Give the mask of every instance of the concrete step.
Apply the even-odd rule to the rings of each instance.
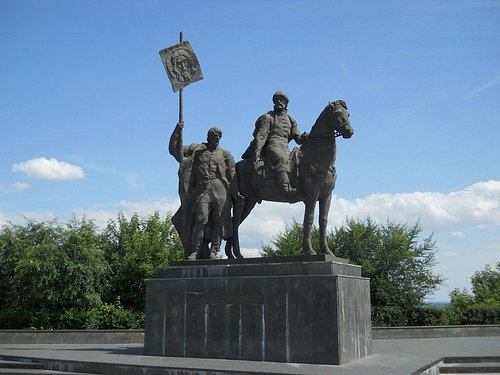
[[[33,369],[11,368],[13,369],[7,368],[0,368],[0,374],[24,375],[31,375],[36,374],[45,375],[97,375],[99,374],[80,373],[60,371],[56,371],[41,369]]]
[[[29,362],[14,361],[4,360],[0,360],[0,369],[6,368],[11,369],[17,368],[22,369],[44,369],[44,367],[42,364]]]
[[[500,374],[500,362],[492,362],[488,363],[484,362],[483,363],[477,362],[479,363],[450,363],[439,366],[440,374]]]
[[[81,373],[61,371],[47,370],[43,364],[31,362],[27,362],[6,360],[0,360],[0,374],[26,374],[24,375],[33,374],[62,375],[93,375],[87,373],[85,374]]]

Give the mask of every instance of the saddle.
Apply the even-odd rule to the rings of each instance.
[[[298,179],[299,173],[298,165],[301,154],[299,148],[295,146],[289,155],[289,161],[290,169],[289,178],[292,186],[296,185],[293,183]],[[276,178],[276,173],[264,156],[261,162],[256,163],[254,162],[253,164],[255,172],[264,180],[270,180]]]

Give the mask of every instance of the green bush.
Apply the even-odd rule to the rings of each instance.
[[[450,294],[450,303],[445,309],[444,318],[447,324],[457,325],[480,324],[500,324],[500,262],[498,262],[493,270],[490,265],[486,265],[484,269],[475,273],[471,278],[472,290],[472,295],[466,289],[460,290],[455,288]]]
[[[425,306],[412,310],[409,323],[410,326],[435,326],[444,324],[444,310],[433,306]]]
[[[62,322],[65,329],[137,329],[144,328],[144,322],[145,316],[144,312],[136,311],[129,309],[125,309],[120,303],[119,299],[113,304],[109,304],[105,303],[98,307],[90,310],[85,310],[71,309],[64,312]]]
[[[444,310],[431,306],[422,306],[414,309],[409,312],[405,309],[395,306],[372,306],[372,322],[373,326],[380,327],[407,326],[429,326],[444,325]]]
[[[408,320],[404,310],[396,306],[372,306],[372,325],[376,327],[406,326],[408,324]]]
[[[50,329],[53,327],[54,319],[52,319],[49,312],[43,308],[36,311],[32,311],[20,308],[7,307],[0,309],[0,329],[17,329],[21,328],[26,329]]]
[[[146,218],[139,218],[136,213],[128,221],[121,213],[118,217],[118,222],[110,221],[105,229],[101,231],[90,219],[73,219],[68,223],[63,224],[57,221],[41,222],[28,221],[25,225],[0,225],[0,329],[88,329],[139,328],[144,327],[145,279],[153,276],[157,267],[166,267],[169,262],[183,257],[183,250],[169,214],[163,221],[157,212]]]
[[[459,317],[458,324],[464,325],[485,324],[500,324],[500,306],[484,305],[474,305],[469,307],[468,307],[463,311],[461,316]]]

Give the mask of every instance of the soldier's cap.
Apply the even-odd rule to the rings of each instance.
[[[212,133],[217,133],[221,139],[222,137],[222,131],[217,127],[213,127],[209,129],[207,133],[207,137]]]
[[[277,98],[284,98],[288,104],[289,101],[288,96],[285,92],[281,91],[277,91],[273,96],[272,100],[275,102]]]

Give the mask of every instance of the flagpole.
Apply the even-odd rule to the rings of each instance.
[[[182,87],[179,91],[179,122],[183,122],[183,90]],[[180,43],[184,42],[183,41],[183,32],[181,31],[179,35]]]

